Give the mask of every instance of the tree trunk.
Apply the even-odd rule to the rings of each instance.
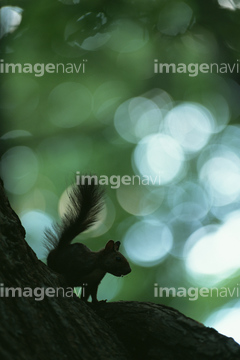
[[[64,359],[79,360],[106,359],[110,360],[127,359],[147,360],[162,359],[240,359],[240,347],[234,340],[221,335],[216,331],[188,318],[176,310],[165,306],[151,303],[129,302],[86,304],[76,297],[62,296],[60,291],[59,296],[46,296],[41,300],[27,288],[55,288],[64,287],[64,279],[52,272],[47,266],[37,259],[36,255],[24,240],[25,232],[17,216],[10,206],[3,189],[2,181],[0,187],[0,295],[0,359],[26,359]],[[6,289],[11,287],[26,291],[23,296],[12,296],[6,297]],[[38,289],[40,295],[42,290]]]

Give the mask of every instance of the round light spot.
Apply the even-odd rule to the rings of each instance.
[[[223,130],[226,126],[230,119],[231,114],[230,111],[229,105],[225,97],[221,94],[214,92],[209,92],[204,95],[203,96],[203,104],[209,109],[215,120],[215,127],[214,132],[219,132]]]
[[[117,131],[123,138],[129,142],[136,143],[140,140],[145,136],[159,131],[159,128],[162,120],[162,116],[161,112],[156,103],[143,97],[137,97],[126,101],[119,106],[115,114],[114,121],[115,126]]]
[[[155,220],[149,220],[136,223],[129,229],[125,236],[124,241],[124,246],[128,256],[133,262],[137,264],[142,266],[149,267],[153,266],[159,263],[166,257],[172,246],[173,240],[171,232],[167,226]]]
[[[219,156],[215,156],[208,160],[202,167],[200,171],[200,179],[205,185],[209,192],[213,197],[213,204],[216,206],[223,206],[228,204],[236,200],[240,195],[240,160],[238,156],[234,153],[226,148],[223,152],[219,153]]]
[[[112,23],[109,29],[111,36],[110,40],[107,44],[111,49],[121,53],[127,53],[136,51],[142,48],[149,40],[149,36],[147,30],[143,28],[139,25],[127,19],[119,19]]]
[[[206,192],[197,184],[192,182],[186,181],[181,186],[173,188],[173,193],[171,197],[170,206],[175,217],[184,222],[191,222],[199,220],[205,217],[210,209],[211,204],[210,199]]]
[[[163,7],[159,16],[158,29],[161,33],[172,36],[176,36],[178,34],[184,34],[190,24],[192,19],[193,13],[192,9],[185,3],[180,1],[181,2],[171,2],[171,5],[167,4]]]
[[[235,272],[239,267],[239,260],[240,244],[239,240],[240,224],[240,212],[235,212],[230,214],[223,224],[224,225],[209,225],[198,230],[189,237],[185,246],[186,266],[189,272],[193,274],[212,275],[217,278],[226,277]]]
[[[236,10],[237,7],[239,7],[239,4],[236,5],[234,0],[218,0],[219,5],[223,8],[232,10]]]
[[[13,139],[21,137],[28,137],[33,135],[28,131],[22,130],[13,130],[11,131],[10,131],[4,134],[0,139],[5,140],[9,139]]]
[[[22,20],[22,14],[23,10],[20,8],[16,6],[4,6],[0,8],[0,22],[1,26],[0,33],[0,38],[4,36],[5,34],[14,32],[20,24]]]
[[[179,143],[186,152],[195,152],[201,150],[207,143],[210,137],[214,130],[214,120],[211,114],[207,109],[202,106],[198,104],[190,103],[186,103],[179,105],[170,110],[165,119],[165,123],[169,131],[171,136]]]
[[[38,174],[38,161],[36,156],[34,152],[29,148],[22,146],[17,146],[9,150],[2,156],[1,167],[1,172],[5,187],[9,192],[16,194],[24,194],[32,188],[36,181]]]
[[[163,134],[158,134],[156,135],[151,135],[144,138],[136,147],[134,153],[134,161],[136,165],[139,172],[144,176],[148,176],[153,179],[157,176],[159,180],[156,185],[165,184],[170,182],[175,179],[178,174],[179,174],[183,167],[184,157],[183,152],[181,148],[175,140],[171,137],[167,135]]]
[[[128,186],[122,186],[117,189],[117,197],[118,201],[124,210],[131,214],[136,215],[148,215],[152,213],[157,210],[162,203],[164,195],[164,192],[162,188],[159,188],[155,190],[151,191],[144,189],[144,186],[138,186],[130,185]]]
[[[85,39],[81,45],[81,48],[88,51],[94,51],[106,44],[111,37],[109,33],[99,33],[98,31],[98,33]]]

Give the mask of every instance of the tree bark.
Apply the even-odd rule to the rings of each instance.
[[[135,359],[140,360],[169,359],[240,359],[240,346],[232,339],[221,335],[216,331],[188,318],[176,310],[165,306],[151,303],[131,302],[101,303],[94,305],[85,303],[75,296],[71,297],[55,296],[45,296],[43,300],[36,299],[32,296],[14,296],[5,297],[5,288],[11,287],[21,289],[32,288],[55,288],[64,287],[64,279],[51,271],[47,266],[37,259],[35,254],[25,241],[25,232],[18,217],[11,208],[1,182],[0,187],[0,323],[0,359],[7,359],[47,359],[55,359],[88,360],[97,359],[120,360]]]

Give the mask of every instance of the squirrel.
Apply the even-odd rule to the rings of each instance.
[[[77,243],[71,244],[72,240],[78,235],[86,230],[90,227],[97,221],[97,217],[103,206],[103,192],[92,178],[90,182],[81,181],[78,185],[72,185],[71,189],[68,193],[69,203],[60,223],[54,223],[52,229],[48,228],[45,232],[45,246],[49,252],[47,258],[47,265],[56,272],[63,275],[69,287],[77,287],[82,286],[82,290],[81,299],[86,302],[91,294],[93,304],[97,302],[97,293],[98,287],[105,274],[109,273],[118,277],[126,275],[132,271],[126,258],[119,252],[120,242],[118,241],[109,240],[104,248],[96,252],[91,251],[87,246],[81,243]]]

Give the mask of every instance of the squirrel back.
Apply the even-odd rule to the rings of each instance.
[[[109,240],[104,249],[97,252],[92,252],[86,245],[79,243],[71,244],[71,241],[78,235],[86,230],[96,222],[97,217],[103,206],[103,192],[95,182],[93,178],[89,177],[92,182],[82,182],[78,185],[73,185],[68,195],[69,199],[69,204],[60,224],[54,224],[52,229],[45,230],[45,244],[49,252],[47,259],[48,266],[53,270],[65,276],[67,285],[72,287],[81,286],[85,287],[82,292],[82,299],[87,300],[90,294],[93,302],[97,302],[97,289],[99,284],[104,276],[108,272],[116,276],[122,276],[128,274],[131,270],[130,266],[127,260],[119,251],[120,241]]]

